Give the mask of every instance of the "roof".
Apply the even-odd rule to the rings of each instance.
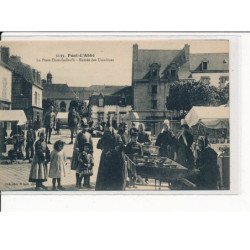
[[[215,107],[194,106],[189,112],[186,116],[185,119],[187,123],[190,127],[196,125],[197,123],[201,124],[206,127],[215,129],[222,128],[227,128],[229,123],[230,111],[229,107],[221,107],[223,106]]]
[[[42,87],[42,86],[35,82],[35,80],[33,76],[32,68],[30,67],[31,66],[20,61],[12,60],[11,56],[8,63],[8,64],[13,71],[18,74],[22,76],[27,82],[38,85],[38,86]]]
[[[9,70],[10,71],[12,71],[12,68],[8,65],[2,61],[0,59],[0,65]]]
[[[112,95],[121,90],[130,86],[123,85],[119,86],[113,85],[92,85],[88,87],[70,87],[76,94],[79,98],[79,99],[83,100],[90,99],[88,98],[92,95],[98,95],[101,93],[104,95]]]
[[[25,114],[23,110],[0,110],[0,121],[18,121],[18,125],[24,125],[27,121],[26,115]]]
[[[161,77],[164,71],[167,67],[178,55],[181,51],[182,50],[151,50],[139,49],[138,52],[138,60],[134,61],[134,65],[133,80],[137,80],[145,78],[145,77],[149,71],[149,65],[153,64],[154,63],[160,64],[160,70],[159,74]]]
[[[229,53],[199,53],[197,54],[190,54],[190,71],[193,72],[201,72],[201,64],[203,60],[208,60],[208,70],[205,71],[208,72],[215,71],[213,72],[220,71],[229,71]]]
[[[104,99],[104,105],[115,105],[115,106],[120,104],[121,97],[118,95],[103,95]],[[100,94],[98,95],[92,95],[89,100],[89,105],[97,105],[97,107],[99,102],[98,102]],[[127,100],[126,98],[126,103],[127,105],[131,105],[131,97],[130,100]]]
[[[47,83],[43,83],[43,99],[71,99],[69,100],[76,99],[77,97],[76,95],[67,84],[61,83],[52,83],[54,84]]]

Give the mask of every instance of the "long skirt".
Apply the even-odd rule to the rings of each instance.
[[[43,161],[39,161],[36,155],[35,155],[32,162],[31,167],[29,178],[29,182],[30,182],[43,181],[41,182],[47,181],[48,171],[47,164]]]
[[[71,170],[76,170],[78,166],[78,151],[75,149],[73,149],[73,152],[71,162]]]
[[[126,181],[125,164],[124,157],[122,153],[121,152],[113,151],[109,153],[104,150],[102,151],[100,162],[97,177],[95,190],[124,190],[125,188]]]
[[[189,169],[193,169],[194,167],[194,158],[192,150],[188,147],[184,146],[180,146],[177,151],[177,162],[183,166]]]

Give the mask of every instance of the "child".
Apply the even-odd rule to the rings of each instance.
[[[77,188],[81,188],[81,183],[83,178],[84,178],[84,182],[83,186],[89,188],[91,188],[90,181],[90,176],[94,175],[93,174],[93,165],[94,167],[93,157],[90,153],[91,149],[91,144],[89,143],[85,143],[84,146],[84,151],[80,152],[79,151],[78,160],[78,166],[76,171],[79,175],[77,186]]]
[[[59,190],[63,190],[65,189],[61,184],[61,180],[62,174],[63,174],[65,178],[65,174],[66,156],[63,150],[64,144],[64,142],[60,140],[57,140],[54,145],[54,149],[51,153],[50,159],[51,161],[49,173],[49,177],[52,178],[52,182],[53,186],[52,190],[55,191]],[[56,180],[58,185],[56,189]]]

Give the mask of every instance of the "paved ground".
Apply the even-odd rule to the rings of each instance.
[[[28,182],[28,178],[30,169],[30,164],[26,161],[22,163],[8,164],[4,164],[0,165],[0,190],[34,190],[34,184]],[[53,134],[51,141],[53,144],[57,139],[62,139],[66,144],[64,149],[67,156],[68,157],[66,169],[66,177],[62,179],[62,185],[68,190],[76,190],[75,185],[75,171],[70,170],[70,159],[72,155],[73,145],[69,145],[70,139],[70,135],[68,130],[63,130],[61,135],[57,135]],[[94,188],[98,169],[101,152],[101,150],[96,149],[96,145],[99,138],[93,138],[94,146],[94,173],[91,179],[91,184]],[[137,187],[128,189],[129,190],[155,190],[154,181],[152,181],[147,185],[137,185]],[[52,184],[51,179],[47,179],[49,180],[45,184],[51,191]],[[164,184],[161,190],[165,190],[169,188]],[[51,150],[53,149],[53,145],[48,145]]]

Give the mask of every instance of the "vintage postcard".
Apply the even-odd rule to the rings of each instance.
[[[129,193],[145,191],[152,193],[158,193],[210,191],[214,193],[231,192],[236,185],[238,172],[232,163],[230,154],[232,142],[230,121],[231,113],[230,91],[235,83],[231,78],[231,69],[235,59],[231,51],[232,40],[228,38],[204,37],[146,37],[99,37],[75,39],[29,39],[0,40],[0,191],[19,191],[56,194],[72,191],[80,193],[104,191],[111,191]]]

